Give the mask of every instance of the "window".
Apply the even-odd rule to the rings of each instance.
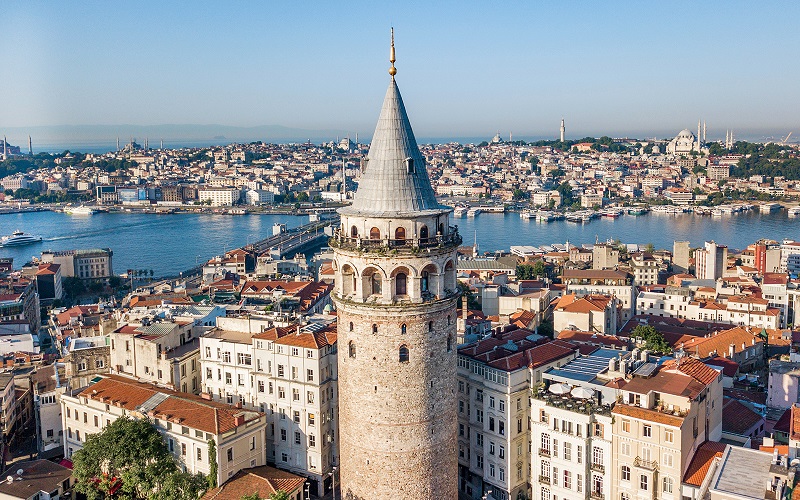
[[[593,447],[592,454],[592,463],[598,465],[602,465],[603,463],[603,449],[599,447]]]
[[[197,459],[198,461],[202,460],[202,451],[199,447],[197,450]]]
[[[307,381],[309,382],[313,382],[314,380],[314,371],[311,369],[307,369]]]
[[[282,442],[287,440],[287,430],[285,429],[281,429],[280,432]]]
[[[490,440],[489,447],[489,453],[490,455],[494,455],[495,453],[495,443],[491,441]]]
[[[477,455],[476,458],[476,467],[482,469],[483,467],[483,458],[481,455]]]
[[[674,431],[672,430],[668,429],[666,430],[665,431],[665,442],[672,443],[674,442]]]
[[[292,379],[295,380],[298,378],[298,368],[294,366],[292,366],[291,369],[292,375]]]
[[[498,408],[501,413],[505,411],[505,401],[501,400],[498,402],[499,404]]]
[[[315,397],[314,396],[314,392],[310,391],[307,391],[307,402],[311,404],[315,403],[314,402]]]
[[[227,460],[228,462],[232,462],[233,460],[233,448],[228,448],[227,451]]]
[[[498,420],[498,433],[501,435],[505,435],[505,424],[503,420]]]
[[[313,413],[309,413],[307,417],[308,419],[308,425],[310,426],[314,426],[315,424],[315,414]]]
[[[452,350],[452,335],[449,334],[447,338],[447,352],[451,352]]]
[[[500,459],[504,459],[505,457],[505,449],[503,445],[500,445],[498,449],[498,456]]]
[[[483,434],[480,433],[476,433],[476,446],[482,448],[484,443]]]
[[[300,422],[300,412],[298,411],[294,411],[293,414],[293,420],[294,422],[299,424]]]
[[[579,445],[577,447],[577,463],[582,463],[582,447],[583,446]]]
[[[186,456],[187,450],[186,444],[184,443],[182,443],[181,446],[181,454],[182,456]]]
[[[399,362],[403,363],[404,362],[408,362],[409,360],[409,350],[405,345],[401,345],[399,349]]]
[[[206,378],[207,380],[211,380],[213,377],[213,372],[211,368],[207,368],[206,371]]]
[[[373,334],[377,334],[378,333],[378,329],[377,324],[373,324],[372,327],[372,332]]]
[[[572,475],[571,471],[567,470],[563,470],[563,487],[567,489],[572,489]]]
[[[262,392],[263,393],[265,389],[264,381],[260,380],[257,383],[257,388],[258,392]]]
[[[648,490],[648,476],[643,474],[641,475],[640,476],[640,489],[644,491]]]
[[[631,470],[629,466],[625,465],[624,464],[621,468],[621,479],[625,481],[630,481],[631,475]]]
[[[239,386],[244,386],[244,377],[242,374],[238,374],[237,377],[237,382]]]
[[[652,429],[651,425],[647,424],[644,424],[643,427],[642,431],[643,437],[652,437]]]
[[[628,433],[630,433],[630,420],[624,419],[622,421],[622,431]]]
[[[666,493],[672,493],[673,491],[673,479],[670,477],[664,477],[663,480],[663,492]]]
[[[489,420],[489,429],[490,431],[494,431],[495,429],[495,419],[492,417],[490,417]]]
[[[395,295],[407,295],[407,274],[400,272],[395,277]]]
[[[495,464],[491,463],[489,465],[489,473],[490,477],[495,477]]]
[[[476,421],[480,423],[483,423],[484,421],[483,410],[476,408]]]
[[[285,391],[284,387],[280,386],[278,388],[278,395],[279,399],[285,399]]]
[[[541,449],[549,454],[550,450],[550,438],[549,434],[542,434],[541,437]]]
[[[315,447],[315,441],[316,443],[315,436],[313,435],[309,435],[308,438],[309,443],[308,446],[312,448]]]
[[[222,358],[223,362],[228,363],[230,363],[231,359],[231,357],[230,352],[226,352],[228,351],[222,353]]]
[[[545,478],[549,479],[550,477],[550,462],[548,461],[543,461],[541,462],[540,471],[540,475]]]
[[[565,442],[563,445],[564,452],[562,457],[566,460],[571,461],[571,443]]]
[[[237,355],[237,360],[238,364],[250,366],[251,364],[251,354],[239,353]]]
[[[356,347],[354,342],[350,341],[348,346],[349,350],[349,357],[355,359],[356,357]]]
[[[620,451],[621,455],[626,456],[630,456],[631,454],[630,447],[630,443],[626,442],[622,442],[621,444],[620,442]]]
[[[495,399],[493,396],[489,396],[489,408],[495,408]]]
[[[278,377],[284,377],[284,365],[278,365]]]
[[[592,493],[598,496],[603,496],[603,477],[599,475],[592,475]]]
[[[667,452],[663,454],[663,460],[662,462],[664,466],[669,467],[673,467],[673,456],[672,454]]]
[[[296,445],[300,445],[301,443],[301,433],[298,431],[297,430],[294,434],[294,441]]]

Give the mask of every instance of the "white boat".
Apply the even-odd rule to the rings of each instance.
[[[523,210],[520,214],[520,218],[525,220],[534,219],[536,218],[536,213],[528,210]]]
[[[91,215],[96,212],[91,208],[83,205],[81,205],[77,207],[68,207],[64,209],[64,212],[71,215]]]
[[[800,206],[796,206],[788,209],[787,213],[789,217],[796,217],[800,216]]]
[[[761,213],[770,213],[781,209],[783,207],[778,203],[763,203],[765,204],[761,204],[759,208]]]
[[[711,216],[717,218],[721,217],[723,216],[725,212],[722,210],[718,208],[716,208],[711,211]]]
[[[10,236],[5,236],[0,239],[0,246],[6,247],[9,246],[19,246],[39,242],[43,239],[40,237],[25,233],[19,230],[15,230]]]
[[[464,217],[467,213],[469,209],[468,207],[460,206],[456,206],[454,209],[454,216],[457,217]]]
[[[482,210],[480,208],[474,207],[475,208],[470,208],[467,212],[467,217],[474,217],[481,213]]]

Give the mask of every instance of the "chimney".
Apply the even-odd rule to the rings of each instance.
[[[728,358],[733,358],[733,357],[735,353],[735,344],[731,344],[729,345],[728,354]]]
[[[241,415],[236,415],[234,418],[234,425],[238,427],[239,426],[243,425],[245,423],[245,419],[244,415],[239,414]]]
[[[212,398],[211,394],[209,393],[204,392],[200,394],[201,398],[207,400],[211,400]]]

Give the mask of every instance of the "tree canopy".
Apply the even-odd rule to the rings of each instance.
[[[668,344],[661,333],[660,333],[653,327],[649,325],[637,325],[630,336],[636,339],[642,339],[645,343],[644,348],[656,354],[668,354],[672,352],[672,348]]]
[[[164,498],[177,499],[196,499],[207,487],[204,475],[182,472],[173,456],[168,450],[162,437],[146,419],[132,419],[122,416],[100,432],[87,437],[84,447],[73,455],[73,475],[76,481],[74,490],[85,495],[88,500],[99,500],[113,494],[114,498],[129,500]]]

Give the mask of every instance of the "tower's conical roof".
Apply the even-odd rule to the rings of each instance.
[[[372,140],[367,161],[351,206],[339,210],[341,214],[381,217],[438,212],[450,209],[440,205],[437,201],[427,173],[424,159],[419,150],[398,88],[393,76],[385,97],[378,122]]]

